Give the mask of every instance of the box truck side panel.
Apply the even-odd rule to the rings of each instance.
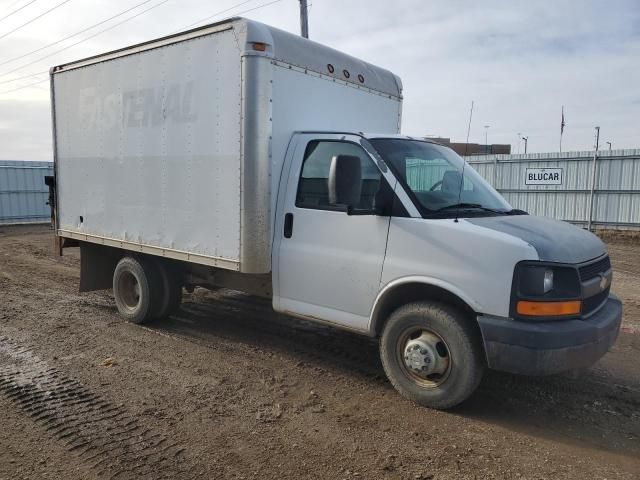
[[[56,131],[59,225],[60,235],[87,239],[106,238],[108,243],[164,255],[239,270],[240,252],[241,56],[233,31],[224,31],[53,74]]]

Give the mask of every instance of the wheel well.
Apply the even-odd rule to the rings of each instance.
[[[433,300],[453,306],[461,310],[466,313],[471,317],[475,317],[475,312],[466,302],[456,295],[445,289],[437,286],[416,282],[401,284],[385,293],[376,306],[372,316],[372,326],[376,336],[380,335],[388,318],[392,312],[403,305],[417,301]]]

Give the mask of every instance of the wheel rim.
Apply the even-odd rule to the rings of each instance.
[[[405,330],[399,338],[396,351],[397,359],[404,373],[411,381],[424,388],[436,388],[446,381],[451,371],[453,362],[448,345],[439,334],[427,328],[416,326]]]
[[[141,290],[137,277],[133,273],[126,271],[121,274],[118,280],[118,293],[121,301],[126,309],[130,311],[135,311],[140,302]]]

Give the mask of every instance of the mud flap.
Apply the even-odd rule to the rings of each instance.
[[[81,242],[80,247],[81,258],[80,267],[80,292],[87,292],[112,288],[113,275],[116,266],[122,255],[120,250],[115,248]]]
[[[51,224],[53,228],[56,228],[56,182],[54,176],[44,176],[44,182],[48,189],[48,199],[47,204],[50,208],[50,212]]]

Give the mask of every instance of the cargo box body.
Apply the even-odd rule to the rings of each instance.
[[[272,227],[283,161],[292,133],[306,130],[399,132],[401,112],[401,84],[394,74],[318,44],[243,18],[212,25],[51,69],[57,204],[56,230],[59,236],[249,273],[271,272]]]

